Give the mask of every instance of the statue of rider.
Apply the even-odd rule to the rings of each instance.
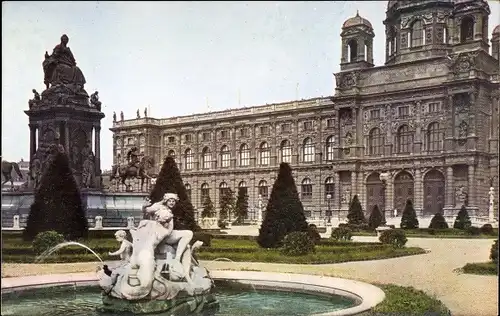
[[[139,155],[138,148],[134,146],[134,147],[131,148],[127,153],[128,166],[130,167],[135,166],[139,163]]]

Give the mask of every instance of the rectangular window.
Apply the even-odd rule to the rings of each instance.
[[[185,137],[185,143],[190,143],[192,140],[192,135],[190,134],[186,134]]]
[[[430,103],[428,106],[428,112],[431,113],[436,113],[440,111],[440,103],[436,102],[434,103]]]
[[[379,119],[380,117],[380,111],[379,109],[375,109],[370,111],[370,118],[373,119]]]
[[[282,124],[281,125],[281,133],[289,133],[291,130],[291,125],[288,123],[284,123]]]
[[[205,131],[202,135],[203,142],[204,141],[210,141],[210,133],[206,132]]]
[[[267,126],[261,126],[260,129],[260,134],[263,135],[269,135],[269,127]]]
[[[306,121],[308,122],[304,122],[304,130],[307,131],[312,131],[313,127],[313,125],[312,121]]]
[[[402,118],[410,116],[409,115],[409,107],[407,106],[402,106],[398,107],[398,117]]]
[[[327,119],[326,124],[328,129],[329,128],[334,128],[334,119]]]
[[[222,132],[221,130],[221,139],[225,139],[229,138],[229,132],[227,130],[223,130]]]
[[[248,129],[246,128],[241,128],[240,131],[240,137],[248,137]]]
[[[168,139],[168,143],[173,144],[171,143],[175,143],[175,137],[173,136],[169,136]]]

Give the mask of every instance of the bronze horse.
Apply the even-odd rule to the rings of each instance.
[[[18,176],[23,180],[23,176],[17,163],[15,162],[2,161],[2,173],[5,179],[2,183],[2,186],[9,181],[11,182],[11,186],[13,189],[14,185],[13,184],[14,180],[11,173],[12,173],[13,168],[15,170]]]
[[[111,179],[115,179],[117,178],[121,179],[121,183],[125,185],[125,180],[133,177],[141,179],[141,189],[143,186],[145,179],[150,179],[151,177],[146,173],[150,168],[154,166],[154,158],[149,156],[145,156],[135,165],[113,165],[111,175]]]

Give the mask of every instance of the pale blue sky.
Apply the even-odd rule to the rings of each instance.
[[[124,111],[125,119],[134,118],[136,110],[151,105],[151,116],[160,117],[184,115],[208,111],[206,98],[212,111],[238,107],[238,91],[240,91],[241,106],[250,106],[296,99],[296,87],[299,82],[298,99],[332,95],[334,91],[334,79],[332,73],[339,71],[341,26],[344,20],[355,15],[357,11],[372,23],[375,31],[374,56],[376,66],[384,63],[384,29],[383,22],[387,1],[334,1],[329,2],[91,2],[2,2],[2,159],[12,161],[29,160],[29,139],[28,118],[24,113],[32,96],[31,89],[44,90],[42,63],[45,51],[51,52],[63,33],[69,34],[69,45],[87,81],[85,88],[90,93],[98,90],[106,117],[102,120],[101,147],[102,169],[109,169],[112,161],[112,113]],[[491,10],[489,35],[499,21],[499,1],[489,1]]]

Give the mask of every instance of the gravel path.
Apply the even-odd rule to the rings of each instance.
[[[410,238],[406,246],[416,246],[431,250],[427,254],[383,260],[344,263],[338,264],[312,265],[280,264],[241,262],[237,263],[221,261],[201,262],[210,270],[252,270],[276,272],[315,274],[349,278],[368,282],[391,283],[406,286],[412,286],[438,298],[451,310],[454,316],[498,316],[498,277],[454,273],[455,268],[460,268],[469,262],[481,262],[488,261],[489,253],[493,240],[481,239],[444,239]],[[97,263],[77,263],[73,264],[2,264],[2,278],[20,276],[58,273],[87,272],[95,270]],[[374,241],[375,237],[354,237],[359,241]]]

